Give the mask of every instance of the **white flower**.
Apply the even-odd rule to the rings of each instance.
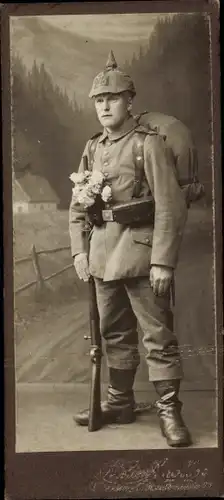
[[[102,172],[98,171],[95,170],[92,174],[89,180],[90,183],[93,184],[102,185],[104,180],[104,176],[103,176]]]
[[[84,209],[93,205],[95,201],[95,196],[91,196],[92,193],[91,192],[89,189],[88,185],[79,191],[81,192],[79,193],[77,198],[79,203],[84,206]]]
[[[90,179],[88,178],[91,178],[91,174],[92,175],[90,171],[86,170],[84,172],[84,177],[86,181]]]
[[[85,185],[89,180],[89,179],[91,176],[91,172],[90,172],[87,170],[83,172],[73,172],[69,177],[71,181],[75,184],[81,184]]]
[[[69,177],[70,179],[74,184],[83,183],[85,179],[85,177],[84,173],[80,172],[80,173],[73,172]]]
[[[101,193],[99,192],[101,192],[104,181],[104,176],[101,172],[97,171],[93,171],[91,175],[88,180],[88,185],[91,192],[96,195]]]
[[[102,172],[98,171],[91,172],[87,170],[77,173],[73,172],[70,176],[70,178],[75,185],[72,190],[74,200],[85,208],[87,208],[95,204],[95,200],[97,195],[101,194],[103,201],[107,202],[111,199],[112,195],[111,188],[108,186],[103,187],[105,181],[105,177]]]
[[[89,183],[89,187],[92,193],[96,195],[99,194],[100,194],[102,188],[101,184],[97,184],[91,185]]]
[[[102,191],[101,194],[102,200],[106,203],[112,199],[112,191],[110,186],[105,186]]]

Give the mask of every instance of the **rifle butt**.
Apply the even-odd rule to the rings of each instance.
[[[102,421],[101,398],[101,361],[100,359],[95,363],[93,364],[92,373],[92,378],[90,396],[89,414],[89,418],[88,431],[93,432],[99,430],[102,426]]]

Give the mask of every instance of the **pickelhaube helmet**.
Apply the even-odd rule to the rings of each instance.
[[[118,93],[126,91],[130,91],[134,96],[136,93],[134,84],[129,75],[125,74],[122,70],[118,68],[113,52],[114,51],[110,51],[106,65],[105,69],[97,75],[94,79],[91,90],[88,96],[91,98],[104,93]]]

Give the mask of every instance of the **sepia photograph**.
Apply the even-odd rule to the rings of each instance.
[[[197,449],[219,449],[219,350],[221,333],[217,328],[217,283],[219,279],[216,258],[216,225],[215,156],[212,70],[211,15],[204,11],[176,11],[148,12],[37,13],[26,15],[15,12],[9,16],[10,115],[11,131],[11,193],[13,264],[13,339],[15,396],[15,450],[18,455],[39,453],[162,450],[182,450],[187,453]],[[101,468],[96,481],[109,484],[117,474],[121,477],[122,464],[115,462],[106,480]],[[198,472],[200,482],[207,472]]]
[[[214,318],[211,101],[209,43],[209,19],[203,14],[163,15],[145,14],[13,17],[10,21],[13,164],[12,168],[14,255],[16,406],[16,448],[18,452],[81,450],[165,448],[169,446],[217,447],[216,381],[216,345]],[[90,387],[92,387],[92,424],[103,427],[97,434],[88,434]],[[197,52],[193,43],[197,37]]]

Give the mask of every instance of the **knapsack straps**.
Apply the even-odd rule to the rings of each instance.
[[[145,126],[139,125],[136,129],[134,137],[133,154],[134,158],[135,170],[135,177],[132,197],[139,197],[144,176],[144,142],[147,135],[158,135],[156,128],[152,128],[149,126]],[[166,137],[162,136],[165,141]]]
[[[135,168],[135,175],[132,198],[139,197],[141,189],[141,187],[144,175],[144,145],[145,135],[141,133],[135,133],[135,138],[133,148],[133,152]]]
[[[88,151],[89,155],[89,171],[91,171],[93,170],[93,166],[94,162],[96,149],[98,144],[98,140],[99,140],[101,134],[98,134],[91,139],[90,139]]]

